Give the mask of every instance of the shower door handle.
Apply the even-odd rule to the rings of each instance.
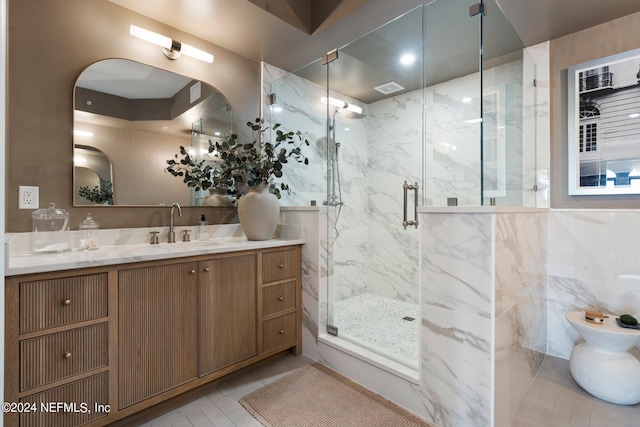
[[[403,222],[403,226],[405,230],[409,226],[415,226],[416,230],[418,227],[418,219],[417,215],[418,197],[418,192],[419,186],[417,182],[414,185],[408,184],[405,179],[403,186],[404,194]],[[408,203],[408,191],[413,189],[414,193],[414,220],[408,221],[407,217]]]

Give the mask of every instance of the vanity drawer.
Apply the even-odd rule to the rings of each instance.
[[[108,365],[108,323],[104,322],[84,327],[24,340],[20,341],[20,391],[26,391],[67,377],[85,372]]]
[[[108,316],[107,273],[96,274],[20,283],[19,288],[20,320],[20,334],[38,331],[50,328]]]
[[[291,309],[294,309],[296,305],[296,280],[288,282],[272,285],[262,287],[262,311],[263,317],[265,317]]]
[[[65,426],[76,426],[84,424],[109,415],[105,406],[109,404],[108,393],[108,374],[105,372],[73,382],[32,395],[20,399],[21,403],[35,404],[38,411],[20,413],[20,427]],[[53,407],[54,411],[49,412],[43,411],[40,405],[44,404],[46,408],[58,402],[62,402],[76,405],[65,408]],[[85,403],[86,407],[81,404]],[[103,405],[98,407],[95,405]]]
[[[267,283],[280,280],[292,278],[296,277],[296,258],[297,253],[296,249],[287,249],[287,250],[268,252],[264,253],[262,257],[262,279],[263,283]]]
[[[296,312],[279,317],[263,322],[263,352],[266,352],[280,348],[285,348],[296,343]]]

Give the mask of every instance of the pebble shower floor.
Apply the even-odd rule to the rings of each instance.
[[[333,303],[334,305],[334,323],[338,328],[338,336],[358,344],[366,348],[414,369],[418,369],[418,338],[420,321],[417,305],[367,293]]]

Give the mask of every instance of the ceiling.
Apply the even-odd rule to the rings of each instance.
[[[115,3],[257,61],[264,61],[288,71],[294,71],[314,61],[330,50],[344,46],[419,5],[426,3],[443,3],[469,6],[477,1],[436,0],[230,0],[109,0]],[[587,0],[498,0],[499,5],[525,46],[556,38],[640,11],[640,0],[617,0],[613,1]],[[329,9],[318,8],[321,3],[330,5]],[[311,14],[305,19],[300,18],[303,13]]]

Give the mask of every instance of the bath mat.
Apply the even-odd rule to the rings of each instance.
[[[318,363],[314,363],[295,371],[243,397],[239,402],[259,421],[267,427],[343,427],[347,426],[358,427],[371,427],[408,426],[433,427],[395,404]]]

